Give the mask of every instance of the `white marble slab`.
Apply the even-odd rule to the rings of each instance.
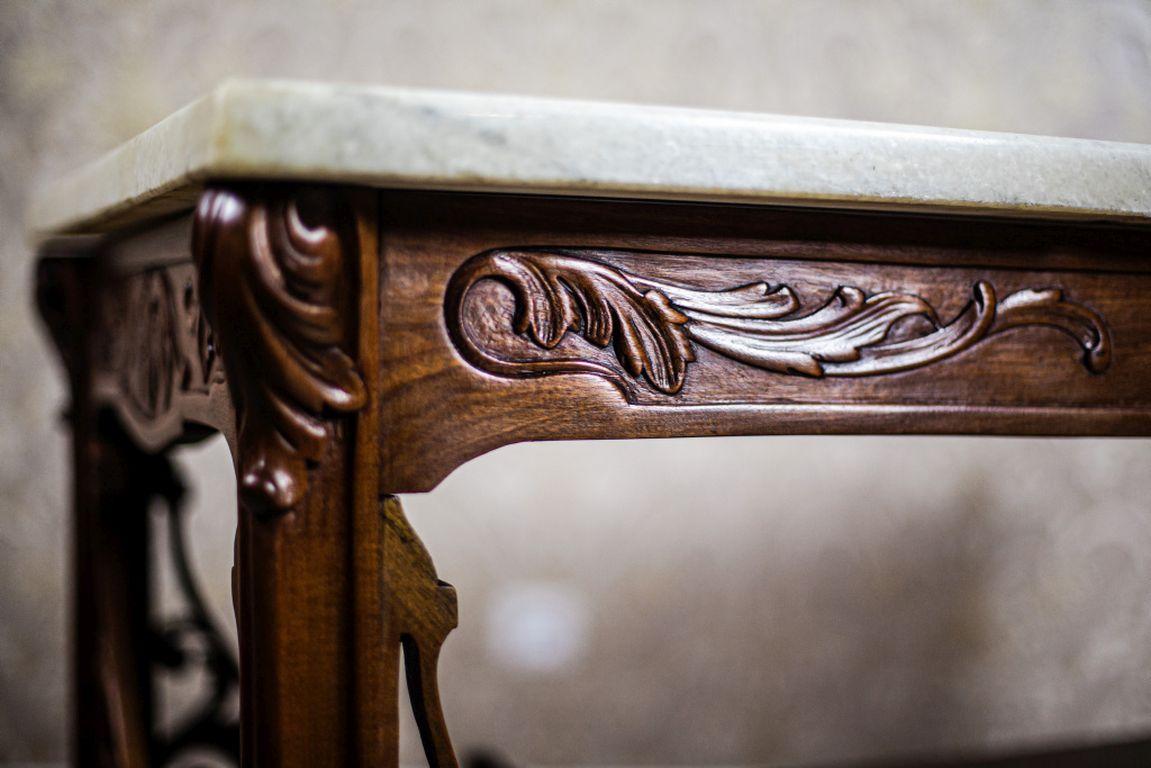
[[[231,81],[91,164],[47,186],[32,202],[29,226],[34,235],[101,230],[154,214],[190,207],[205,180],[230,178],[307,179],[401,188],[907,209],[1140,221],[1151,218],[1151,146],[757,114],[287,81]]]

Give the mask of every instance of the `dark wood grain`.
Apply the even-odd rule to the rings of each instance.
[[[457,766],[437,685],[438,653],[457,620],[456,591],[441,579],[393,493],[429,490],[462,462],[503,445],[527,440],[800,433],[1151,435],[1151,229],[1143,227],[701,205],[398,192],[286,184],[232,183],[208,186],[195,213],[77,245],[89,258],[47,258],[41,263],[39,304],[70,375],[75,453],[77,755],[82,765],[145,766],[158,756],[147,655],[147,507],[165,488],[140,478],[170,477],[166,454],[173,445],[221,432],[232,450],[239,487],[234,593],[241,645],[242,763],[276,768],[397,765],[401,659],[427,760],[434,766]]]
[[[361,249],[355,218],[339,193],[260,186],[249,188],[211,188],[204,192],[193,220],[192,251],[198,273],[203,312],[216,330],[238,418],[239,487],[247,509],[264,512],[282,512],[296,505],[306,493],[308,464],[318,461],[332,432],[331,415],[357,412],[367,400],[362,376],[350,353],[357,315],[356,270]]]
[[[387,755],[359,743],[355,725],[359,676],[383,686],[382,671],[354,657],[357,553],[353,545],[356,514],[356,423],[340,416],[357,411],[367,398],[355,359],[361,259],[375,264],[374,199],[339,191],[256,186],[209,188],[201,200],[192,229],[192,246],[204,313],[214,330],[236,415],[233,451],[237,468],[240,512],[234,577],[241,649],[242,758],[245,764],[276,766],[336,766],[387,762]]]
[[[644,390],[668,396],[681,395],[689,365],[698,361],[698,348],[710,350],[726,366],[730,360],[773,373],[817,379],[830,377],[863,378],[911,371],[954,358],[994,336],[1016,328],[1045,326],[1065,333],[1081,346],[1083,363],[1089,372],[1103,374],[1110,366],[1112,342],[1106,320],[1088,307],[1065,296],[1060,288],[1022,289],[1001,297],[988,279],[976,279],[965,307],[946,320],[918,293],[896,290],[868,291],[842,283],[823,297],[806,302],[786,283],[772,285],[763,279],[709,290],[632,273],[614,264],[644,264],[649,255],[624,251],[548,249],[491,250],[471,258],[455,272],[447,288],[445,319],[455,349],[476,369],[509,379],[565,374],[595,374],[617,385],[632,405]],[[485,280],[509,289],[514,307],[503,338],[492,321],[506,316],[498,296],[468,301]],[[576,344],[569,354],[541,354],[557,349],[570,334],[598,350],[612,349],[606,356]],[[750,401],[763,397],[765,387],[728,397]],[[525,353],[506,348],[505,337],[530,343]],[[677,273],[696,276],[704,269],[680,264]],[[775,273],[787,266],[776,262],[762,267]],[[662,262],[677,262],[675,255],[660,254]],[[954,272],[939,282],[962,280]]]
[[[92,394],[93,338],[83,332],[96,318],[95,265],[86,259],[50,258],[40,263],[37,284],[38,304],[60,352],[70,383],[69,423],[72,437],[73,511],[71,577],[77,587],[73,594],[71,679],[72,717],[70,744],[73,763],[82,768],[145,768],[151,764],[154,712],[150,666],[148,613],[150,603],[148,507],[154,493],[150,483],[155,462],[124,435],[114,420],[105,417]]]
[[[147,511],[172,445],[220,432],[227,438],[236,464],[240,496],[233,586],[241,645],[242,760],[246,766],[396,766],[398,759],[398,676],[401,650],[406,657],[415,714],[433,765],[456,765],[438,699],[435,667],[440,645],[455,623],[455,592],[437,580],[430,560],[393,498],[382,505],[378,495],[379,409],[363,408],[378,377],[378,197],[372,192],[320,187],[235,185],[209,188],[194,220],[184,218],[94,243],[92,258],[47,258],[41,264],[40,305],[73,381],[77,492],[77,755],[89,765],[141,766],[176,757],[152,722],[148,616]]]
[[[1151,243],[1146,231],[1132,228],[680,205],[400,194],[386,197],[381,316],[384,492],[427,491],[460,463],[509,442],[548,439],[815,433],[1151,434],[1151,389],[1143,372],[1151,368],[1151,275],[1140,256]]]

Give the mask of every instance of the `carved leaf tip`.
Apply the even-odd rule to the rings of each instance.
[[[238,484],[242,508],[263,516],[291,509],[302,500],[306,491],[306,485],[299,480],[307,470],[306,465],[292,454],[291,446],[281,445],[248,445],[244,447],[246,457],[240,461]],[[272,435],[267,438],[275,440],[280,436]]]
[[[334,429],[332,417],[362,409],[368,400],[364,380],[350,352],[354,319],[348,316],[353,303],[346,261],[355,245],[351,223],[342,219],[338,205],[327,212],[333,221],[306,223],[293,196],[280,189],[249,193],[214,188],[205,192],[194,222],[193,251],[200,272],[204,305],[210,316],[238,414],[238,470],[240,491],[246,507],[259,513],[282,512],[300,503],[306,492],[309,467],[320,461]]]
[[[1038,289],[1027,289],[1015,292],[1003,300],[996,323],[996,332],[1026,325],[1043,325],[1055,328],[1074,338],[1083,350],[1083,365],[1094,374],[1102,373],[1110,367],[1112,360],[1112,342],[1109,330],[1101,315],[1083,304],[1067,300],[1059,288]]]
[[[674,395],[684,385],[687,363],[695,359],[686,330],[689,319],[661,290],[636,283],[611,267],[560,252],[496,251],[475,256],[456,272],[449,286],[446,304],[449,330],[463,355],[479,366],[506,376],[523,377],[564,371],[592,373],[621,383],[621,372],[596,362],[569,358],[541,360],[508,360],[485,351],[463,327],[462,306],[469,288],[485,279],[495,280],[510,289],[516,302],[511,329],[543,349],[556,349],[569,333],[575,333],[597,348],[611,347],[625,375],[644,380],[657,391]]]

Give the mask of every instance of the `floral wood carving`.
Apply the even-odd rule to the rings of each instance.
[[[818,378],[875,376],[920,368],[952,357],[997,334],[1022,326],[1048,326],[1072,336],[1083,349],[1083,363],[1090,372],[1101,373],[1110,365],[1111,340],[1104,320],[1088,307],[1065,299],[1059,289],[1021,290],[1000,299],[990,282],[976,282],[970,303],[951,322],[941,323],[933,306],[917,295],[893,292],[867,293],[853,286],[840,286],[817,310],[803,313],[797,293],[788,286],[758,282],[722,290],[699,290],[641,277],[588,257],[588,252],[577,250],[494,250],[472,257],[451,277],[446,296],[446,321],[453,343],[467,361],[484,372],[506,377],[526,377],[562,373],[589,373],[607,378],[628,391],[626,375],[665,395],[677,394],[684,385],[688,365],[696,360],[695,344],[724,357],[774,373]],[[612,348],[622,371],[593,360],[569,356],[514,360],[489,348],[466,327],[464,306],[469,291],[483,280],[493,280],[510,288],[516,305],[511,329],[543,350],[555,349],[569,332],[600,348]],[[892,333],[903,320],[914,317],[926,319],[930,329],[907,338]]]
[[[258,512],[284,512],[298,503],[306,492],[308,467],[320,461],[335,427],[332,417],[361,409],[368,399],[362,377],[352,357],[355,301],[348,266],[358,257],[354,217],[330,192],[298,197],[276,189],[256,188],[249,190],[210,189],[203,194],[195,214],[192,249],[199,276],[204,311],[214,329],[237,414],[238,432],[238,476],[241,496],[248,508]]]
[[[149,445],[163,444],[180,435],[189,402],[211,398],[214,387],[223,384],[224,375],[216,355],[211,331],[202,313],[191,265],[181,264],[122,276],[102,294],[100,317],[105,331],[99,335],[99,362],[109,399],[131,429]]]

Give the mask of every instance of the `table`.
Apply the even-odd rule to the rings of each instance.
[[[793,433],[1151,435],[1151,146],[785,117],[282,81],[231,81],[101,159],[49,185],[33,202],[30,227],[39,245],[38,303],[70,378],[74,464],[74,751],[77,766],[165,764],[192,748],[213,748],[253,766],[396,765],[400,666],[430,765],[456,765],[437,690],[437,656],[457,620],[456,599],[403,514],[399,494],[428,491],[462,463],[505,444],[535,440]],[[228,438],[240,489],[233,589],[240,638],[238,663],[203,610],[174,525],[172,544],[189,615],[158,632],[150,627],[149,506],[163,502],[177,520],[183,483],[167,459],[168,448],[217,433]],[[202,663],[208,682],[201,709],[169,733],[155,733],[153,669]],[[238,688],[242,728],[226,706]]]

